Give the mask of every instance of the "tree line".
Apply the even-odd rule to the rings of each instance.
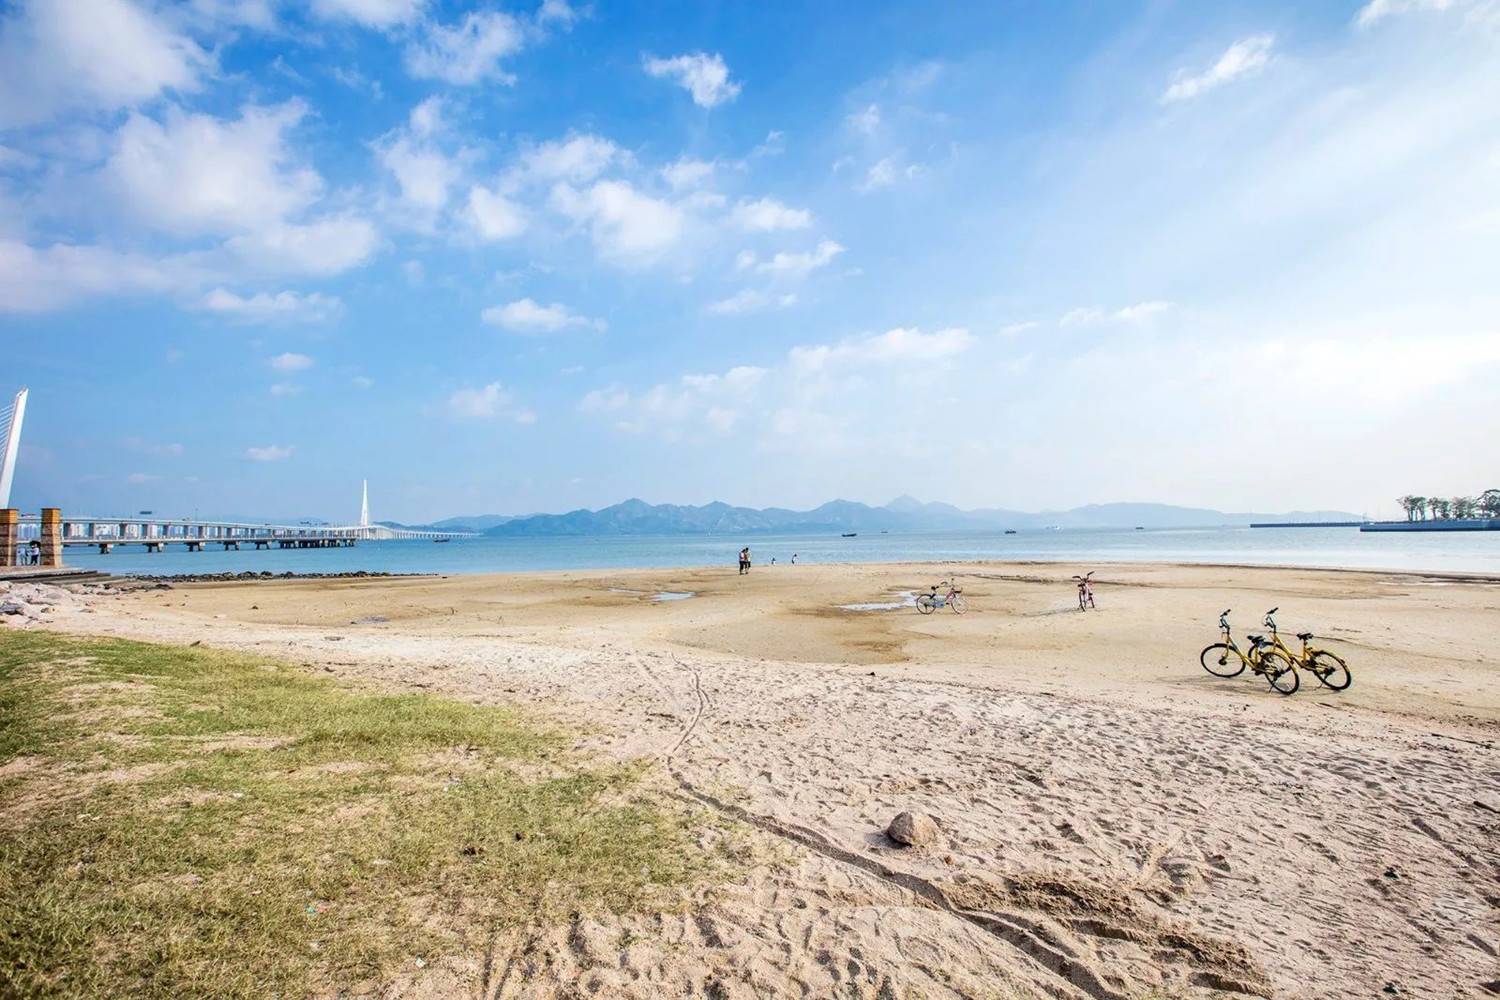
[[[1410,495],[1399,497],[1398,502],[1405,512],[1409,521],[1484,518],[1500,518],[1500,489],[1488,489],[1478,496],[1440,497],[1429,497]]]

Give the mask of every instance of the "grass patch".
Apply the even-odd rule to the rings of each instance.
[[[623,910],[658,905],[723,863],[700,829],[707,821],[650,793],[639,768],[599,765],[570,752],[565,735],[511,711],[416,695],[370,695],[271,661],[207,650],[31,633],[0,632],[0,995],[74,997],[168,995],[180,997],[299,996],[386,981],[397,968],[479,946],[490,935],[593,909]]]

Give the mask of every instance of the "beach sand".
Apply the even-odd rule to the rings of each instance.
[[[527,705],[587,732],[586,745],[609,756],[650,758],[663,785],[746,826],[773,858],[737,884],[701,890],[680,912],[592,917],[475,955],[452,957],[393,987],[392,996],[656,995],[969,997],[1348,996],[1483,997],[1500,990],[1500,581],[1419,574],[1160,565],[1099,566],[1096,612],[1078,613],[1068,570],[1051,564],[902,564],[731,568],[188,585],[57,605],[46,628],[257,651],[384,687]],[[1241,642],[1273,605],[1284,637],[1308,628],[1352,665],[1353,687],[1335,694],[1304,674],[1301,692],[1284,699],[1256,677],[1212,678],[1197,663],[1226,607]],[[842,610],[841,605],[891,602],[954,575],[971,603],[969,614]],[[885,839],[885,825],[902,809],[929,813],[940,826],[934,843],[905,849]]]

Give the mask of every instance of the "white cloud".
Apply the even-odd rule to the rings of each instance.
[[[684,157],[661,169],[661,174],[674,191],[695,188],[712,176],[715,168],[713,163],[696,159]]]
[[[192,254],[162,259],[90,245],[55,244],[39,250],[18,241],[0,239],[0,313],[41,311],[69,304],[80,296],[117,293],[173,292],[203,281],[203,263]]]
[[[583,183],[595,179],[621,155],[619,148],[612,142],[596,134],[571,134],[564,139],[546,142],[527,148],[518,161],[521,173],[529,177],[542,180],[566,180],[573,183]]]
[[[351,378],[351,383],[355,388],[364,389],[370,389],[374,384],[374,380],[366,376],[358,375]]]
[[[753,158],[777,156],[785,152],[786,147],[785,134],[782,130],[769,130],[764,140],[750,151],[749,157]]]
[[[807,228],[812,222],[811,214],[807,210],[792,208],[775,199],[767,197],[756,200],[741,200],[731,214],[732,221],[741,228],[750,231],[790,230]]]
[[[465,387],[453,392],[448,399],[448,410],[454,417],[485,420],[501,418],[509,418],[520,424],[535,423],[536,415],[528,410],[514,408],[512,395],[497,381],[478,388]]]
[[[294,450],[292,446],[272,445],[248,447],[245,454],[249,460],[261,462],[268,462],[285,460],[291,456]]]
[[[1269,62],[1275,36],[1268,34],[1258,34],[1241,39],[1232,44],[1209,69],[1196,74],[1181,69],[1162,97],[1162,102],[1169,103],[1189,100],[1237,78],[1259,71]]]
[[[274,397],[285,397],[297,395],[303,391],[303,387],[294,383],[280,382],[271,385],[269,389],[270,394]]]
[[[617,385],[593,390],[583,395],[578,407],[581,412],[590,413],[613,413],[624,409],[631,403],[631,394]]]
[[[179,443],[152,443],[138,437],[125,437],[121,443],[129,450],[159,457],[180,457],[184,452],[184,447]]]
[[[128,0],[29,0],[17,6],[0,26],[0,128],[41,123],[66,110],[112,110],[133,107],[171,91],[188,92],[197,89],[201,75],[211,66],[211,59],[194,41],[172,29],[163,17]]]
[[[606,327],[602,320],[593,320],[575,313],[559,302],[543,306],[529,298],[523,298],[503,305],[489,307],[483,310],[481,317],[484,322],[513,332],[531,334],[556,332],[570,328],[582,327],[602,330]]]
[[[460,167],[442,152],[407,135],[399,135],[377,150],[380,163],[395,177],[400,190],[400,197],[405,206],[429,220],[447,205],[450,190],[461,176]]]
[[[872,103],[865,108],[853,113],[846,117],[846,123],[854,130],[866,135],[873,135],[879,128],[881,124],[881,115],[879,107]]]
[[[105,182],[140,222],[157,229],[185,236],[253,230],[310,206],[322,191],[322,180],[314,170],[296,164],[285,134],[306,114],[306,106],[296,100],[273,108],[246,107],[236,121],[169,109],[163,123],[133,113],[115,136],[115,148],[104,169]]]
[[[425,0],[312,0],[312,10],[317,16],[331,20],[350,20],[368,28],[387,29],[415,21],[421,14],[425,6]]]
[[[668,58],[645,57],[644,62],[645,71],[655,78],[669,78],[691,93],[694,103],[705,108],[712,108],[740,94],[741,84],[729,80],[729,69],[720,55],[699,52]]]
[[[304,224],[284,223],[229,240],[227,246],[242,258],[269,273],[327,276],[341,273],[367,260],[375,252],[379,238],[374,226],[366,220],[355,216],[333,216]]]
[[[514,238],[526,229],[526,220],[520,206],[502,194],[478,185],[471,188],[464,217],[480,239],[490,242]]]
[[[511,85],[515,77],[500,68],[501,60],[520,51],[526,41],[522,25],[510,15],[494,10],[468,13],[462,21],[451,27],[433,23],[427,29],[425,38],[408,46],[405,55],[407,69],[414,77],[439,80],[456,85],[473,85],[490,80]]]
[[[802,277],[831,263],[834,258],[844,252],[844,247],[834,241],[824,239],[813,251],[800,253],[786,252],[778,252],[769,260],[755,264],[757,271],[789,277]],[[746,258],[742,254],[737,263],[743,267],[754,263],[754,257]]]
[[[1059,319],[1059,325],[1063,327],[1090,325],[1111,321],[1126,323],[1142,323],[1171,310],[1174,304],[1165,301],[1153,300],[1130,305],[1111,311],[1097,306],[1077,307],[1066,312]]]
[[[314,365],[314,360],[306,355],[293,352],[286,352],[268,359],[268,364],[277,371],[286,372],[294,372],[307,370]]]
[[[904,163],[900,156],[892,155],[884,157],[869,167],[861,181],[856,185],[856,189],[862,193],[866,193],[891,186],[902,180],[912,180],[919,176],[923,169],[920,164]]]
[[[1359,27],[1369,27],[1388,17],[1418,11],[1444,11],[1453,6],[1453,0],[1370,0],[1359,11],[1356,17],[1356,22]]]
[[[137,472],[127,475],[127,483],[133,485],[140,485],[155,481],[161,477],[158,476]]]
[[[338,297],[315,293],[303,294],[288,290],[275,293],[261,292],[245,298],[220,286],[209,292],[200,303],[202,309],[242,323],[272,323],[281,322],[322,323],[338,317],[342,312],[342,304]]]
[[[710,303],[705,309],[707,313],[717,315],[737,315],[772,308],[787,308],[797,303],[797,295],[790,293],[775,295],[756,289],[743,289],[730,297]]]
[[[444,102],[440,96],[434,95],[423,100],[413,108],[408,117],[408,127],[413,135],[424,138],[433,136],[445,130]]]
[[[601,254],[625,263],[645,263],[657,258],[681,238],[685,223],[684,212],[676,205],[641,193],[626,181],[609,180],[597,182],[583,192],[561,184],[553,190],[553,204],[564,214],[589,227],[594,244]]]
[[[895,328],[881,334],[843,340],[838,343],[795,347],[789,352],[788,361],[793,372],[803,375],[820,374],[837,365],[873,363],[879,364],[928,362],[947,359],[967,350],[974,344],[974,337],[964,328],[951,328],[924,334],[919,329]]]
[[[544,25],[551,23],[557,23],[567,28],[579,19],[580,15],[566,0],[544,0],[535,17],[538,23]]]

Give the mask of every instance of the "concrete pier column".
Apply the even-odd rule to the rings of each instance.
[[[43,508],[41,512],[41,566],[46,567],[61,567],[63,563],[63,552],[61,512],[59,508]]]
[[[19,534],[19,510],[11,508],[0,509],[0,567],[17,565],[17,561]]]
[[[112,543],[102,542],[98,546],[100,554],[109,554],[113,548]]]

